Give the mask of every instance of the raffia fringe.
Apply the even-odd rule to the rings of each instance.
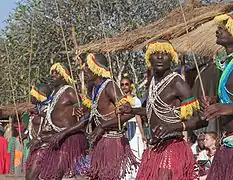
[[[102,65],[95,61],[94,55],[93,54],[89,54],[87,57],[87,64],[89,69],[96,75],[107,78],[108,78],[112,77],[110,76],[110,72],[108,68],[103,65]]]
[[[53,65],[52,66],[50,70],[50,75],[52,71],[55,70],[63,77],[68,84],[73,85],[75,84],[75,81],[71,78],[70,74],[66,68],[64,67],[63,66],[61,63],[56,63]]]
[[[233,18],[231,14],[224,14],[222,15],[216,16],[214,19],[214,20],[216,23],[218,25],[222,27],[226,27],[226,28],[231,35],[233,36]],[[224,22],[224,21],[227,21],[225,25]]]
[[[187,119],[193,115],[194,110],[199,110],[200,108],[199,102],[196,98],[192,97],[194,98],[190,98],[186,100],[181,103],[180,118],[183,119]]]
[[[31,96],[35,97],[37,101],[42,102],[46,100],[48,98],[46,96],[41,93],[36,89],[35,88],[34,86],[33,86],[30,92]]]

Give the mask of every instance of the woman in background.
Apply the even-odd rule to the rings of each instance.
[[[145,138],[143,129],[142,124],[142,120],[140,116],[136,115],[135,117],[131,119],[126,123],[127,127],[127,130],[126,135],[129,141],[130,145],[131,148],[134,154],[140,162],[142,157],[143,152],[145,148],[145,146],[144,142],[146,142],[146,138]],[[121,88],[126,96],[132,96],[134,103],[133,101],[134,106],[132,107],[141,107],[141,103],[140,99],[136,96],[134,95],[133,91],[135,88],[133,83],[128,76],[128,74],[124,74],[120,84],[121,86]],[[133,179],[136,178],[136,172],[135,170],[135,174],[128,175],[130,176],[129,179]],[[127,175],[127,178],[128,180],[128,176]]]

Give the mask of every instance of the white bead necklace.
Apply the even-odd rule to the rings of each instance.
[[[110,119],[106,117],[112,114],[112,112],[108,114],[103,115],[99,113],[98,109],[98,105],[100,96],[107,85],[108,83],[112,81],[111,79],[107,79],[101,86],[96,96],[96,98],[93,103],[92,106],[90,117],[90,122],[92,119],[93,118],[94,119],[96,126],[100,125],[100,123],[99,118],[104,120],[108,120]],[[93,93],[91,94],[95,93],[94,92],[94,90],[93,88]],[[92,95],[92,99],[94,96]]]
[[[55,131],[60,132],[64,130],[65,129],[64,127],[62,128],[55,125],[52,121],[52,120],[51,116],[55,106],[57,103],[62,94],[69,88],[73,88],[72,87],[68,85],[63,85],[65,86],[62,86],[54,96],[52,101],[48,106],[48,107],[46,115],[46,124],[49,123]],[[53,96],[54,92],[54,90],[52,94]]]
[[[177,107],[169,105],[163,101],[160,97],[161,92],[166,88],[175,77],[180,76],[181,78],[183,77],[178,74],[179,73],[173,72],[162,79],[159,83],[155,84],[154,76],[153,78],[152,78],[149,89],[149,93],[148,100],[146,108],[147,113],[147,117],[150,123],[152,112],[153,111],[158,118],[167,123],[176,123],[181,121],[179,115],[178,111],[179,107]]]

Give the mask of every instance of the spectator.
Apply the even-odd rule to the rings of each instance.
[[[1,123],[0,124],[0,174],[7,174],[9,173],[10,161],[10,156],[7,150],[8,144],[7,140],[3,137],[4,133],[4,129]]]
[[[219,148],[220,147],[218,134],[214,132],[210,132],[206,133],[204,142],[205,148],[205,150],[202,150],[199,154],[197,158],[197,162],[199,167],[199,172],[200,176],[206,176],[211,166],[214,156],[216,152]]]

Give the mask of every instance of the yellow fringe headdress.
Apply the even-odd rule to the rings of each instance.
[[[71,76],[69,72],[65,66],[60,63],[55,63],[50,69],[50,74],[51,74],[53,70],[57,71],[65,80],[68,84],[72,85],[76,82],[71,78]]]
[[[189,98],[185,100],[182,101],[180,109],[180,118],[183,119],[187,119],[193,115],[194,110],[199,110],[200,108],[198,99],[194,97],[190,97],[192,98]]]
[[[217,25],[221,27],[225,27],[229,33],[233,36],[233,13],[229,13],[221,15],[215,17],[214,20]],[[225,24],[224,22],[225,20]]]
[[[102,77],[108,78],[112,77],[110,76],[110,72],[109,68],[102,64],[101,64],[95,60],[95,56],[94,55],[90,53],[87,57],[87,63],[88,67],[94,74]]]
[[[134,106],[134,101],[132,96],[128,96],[124,95],[126,96],[121,96],[117,98],[116,103],[115,103],[117,107],[121,106],[127,103],[128,103],[132,106]]]
[[[35,97],[38,102],[42,102],[46,100],[47,98],[45,94],[45,93],[39,91],[37,87],[33,86],[32,87],[32,88],[30,92],[30,95],[34,97]]]
[[[157,52],[169,53],[171,55],[172,59],[173,62],[177,64],[178,64],[178,54],[172,45],[168,42],[161,42],[157,41],[155,42],[150,42],[147,47],[147,49],[145,55],[146,64],[148,68],[151,68],[150,57],[153,54]]]

